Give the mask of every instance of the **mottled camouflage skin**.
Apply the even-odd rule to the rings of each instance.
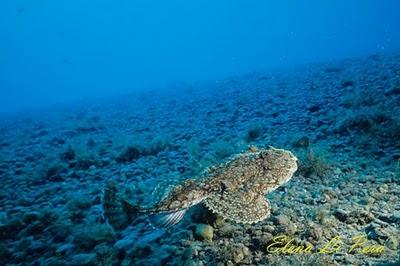
[[[288,181],[297,169],[297,159],[290,151],[272,148],[257,150],[256,149],[237,155],[219,166],[208,169],[201,178],[194,180],[188,180],[177,186],[161,201],[151,208],[142,208],[131,204],[118,195],[116,184],[112,181],[107,184],[103,197],[103,205],[104,215],[108,222],[116,229],[120,230],[127,226],[140,214],[165,214],[159,220],[164,227],[178,223],[183,217],[187,209],[203,201],[207,208],[225,218],[238,223],[257,223],[270,215],[270,205],[265,195]]]
[[[297,159],[290,151],[272,148],[255,151],[255,150],[236,155],[225,163],[209,169],[204,173],[204,177],[197,180],[187,180],[181,185],[177,186],[162,200],[152,208],[146,211],[153,213],[160,212],[172,212],[186,209],[203,201],[209,209],[229,219],[233,219],[237,222],[248,223],[256,222],[268,216],[269,212],[269,204],[264,195],[272,191],[289,180],[297,169]],[[243,207],[247,209],[249,213],[244,213]]]

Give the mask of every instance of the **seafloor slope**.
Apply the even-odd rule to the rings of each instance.
[[[158,91],[95,103],[84,103],[66,108],[0,119],[0,264],[17,265],[156,265],[160,264],[211,265],[292,265],[304,261],[310,265],[347,264],[399,263],[400,215],[400,54],[389,54],[325,64],[320,64],[277,73],[256,73],[208,83],[180,86],[174,94]],[[123,192],[131,201],[144,205],[151,204],[173,185],[184,179],[198,175],[205,167],[219,163],[231,155],[245,149],[250,145],[273,146],[293,151],[300,159],[300,169],[288,184],[271,194],[272,216],[259,224],[242,226],[213,216],[200,206],[191,211],[179,225],[165,231],[151,228],[146,217],[140,217],[130,229],[115,234],[104,222],[101,210],[101,192],[105,181],[112,178],[119,182]],[[294,239],[293,245],[314,245],[313,254],[273,254],[267,250],[274,237],[283,234]],[[362,254],[361,249],[349,252],[352,236],[366,235],[368,242],[362,245],[385,245],[383,254]],[[341,237],[341,246],[330,256],[315,252],[336,236]]]

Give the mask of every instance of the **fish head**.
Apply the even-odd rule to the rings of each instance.
[[[298,169],[298,159],[294,154],[289,151],[281,149],[278,149],[271,147],[270,148],[261,152],[262,163],[264,168],[268,174],[267,176],[273,185],[271,188],[274,189],[285,183],[290,180],[293,175]]]

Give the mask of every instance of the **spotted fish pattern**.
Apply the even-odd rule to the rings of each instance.
[[[123,228],[130,224],[137,215],[144,214],[160,216],[159,223],[162,227],[176,224],[184,218],[185,213],[190,207],[203,202],[207,208],[226,219],[239,223],[252,224],[266,219],[270,213],[270,204],[266,197],[268,193],[289,181],[297,169],[297,158],[289,151],[270,147],[266,149],[252,149],[234,156],[220,165],[207,169],[200,178],[187,180],[173,188],[161,201],[151,208],[142,208],[131,204],[117,194],[116,184],[111,182],[106,186],[103,199],[104,216],[113,227],[117,229]]]

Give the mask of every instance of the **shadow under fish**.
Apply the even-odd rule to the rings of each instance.
[[[239,223],[245,223],[249,224],[256,223],[265,219],[270,215],[270,204],[265,195],[274,190],[291,179],[297,168],[297,158],[289,151],[271,147],[267,149],[252,149],[234,156],[227,161],[215,167],[207,169],[200,178],[195,180],[191,179],[185,181],[181,184],[174,187],[160,202],[149,208],[140,207],[132,204],[118,194],[117,184],[113,181],[108,182],[104,191],[103,200],[103,208],[104,216],[110,225],[116,230],[123,230],[129,225],[140,215],[149,215],[152,222],[159,227],[166,227],[174,225],[180,222],[189,208],[203,202],[208,209],[226,219]]]

